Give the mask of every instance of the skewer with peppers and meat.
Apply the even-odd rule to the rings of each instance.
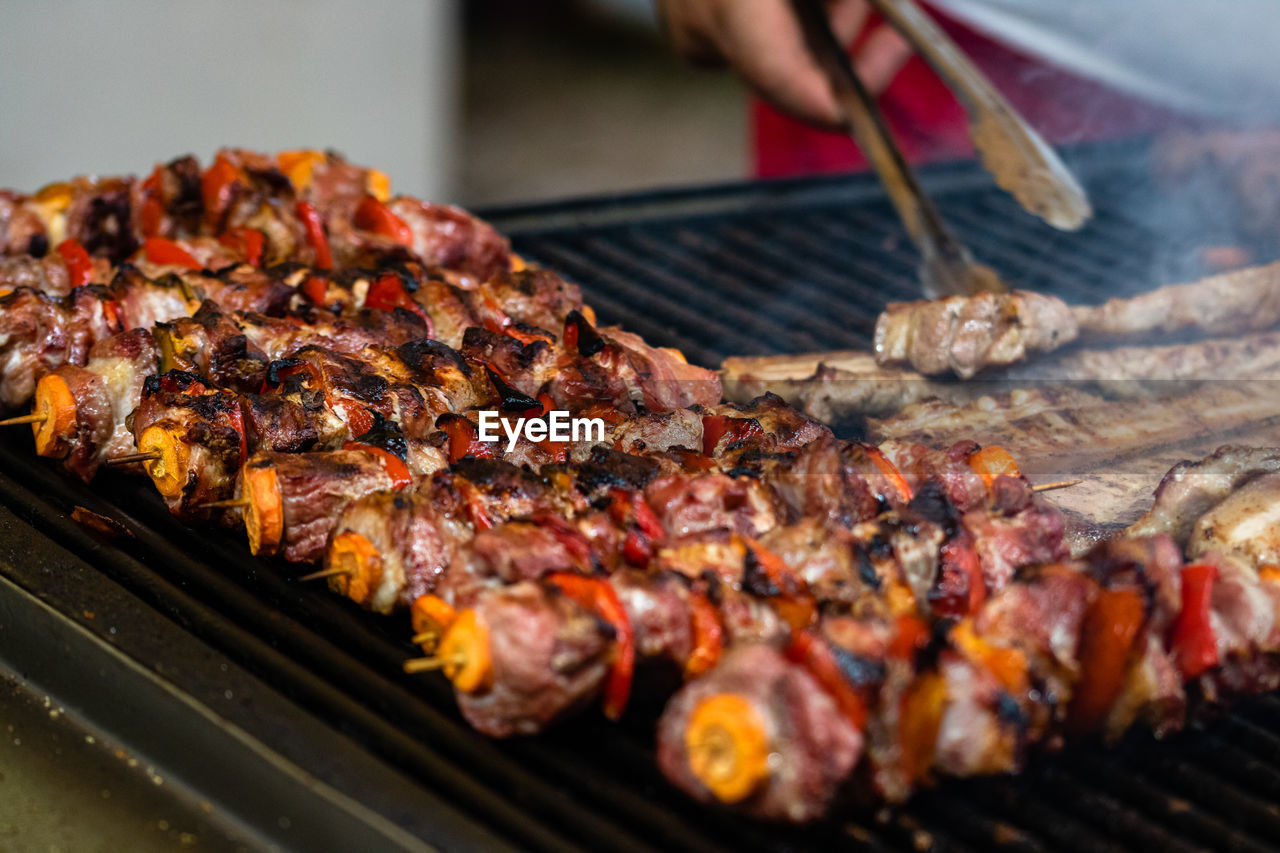
[[[1163,736],[1184,726],[1197,706],[1275,689],[1280,681],[1274,662],[1280,649],[1280,562],[1268,521],[1280,480],[1249,451],[1226,448],[1194,469],[1194,485],[1167,478],[1152,513],[1123,537],[1101,545],[1081,559],[1023,566],[1012,580],[964,617],[937,622],[930,631],[886,631],[879,621],[845,615],[795,632],[784,641],[736,648],[717,667],[673,697],[658,726],[658,760],[669,779],[695,797],[770,819],[805,821],[822,816],[844,798],[900,800],[938,778],[1016,772],[1035,749],[1058,749],[1070,738],[1096,733],[1111,741],[1138,723]]]

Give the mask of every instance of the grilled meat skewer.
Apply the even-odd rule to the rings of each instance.
[[[801,789],[790,776],[759,767],[758,751],[781,750],[777,768],[802,763],[816,737],[866,745],[859,784],[878,796],[899,800],[937,775],[962,776],[1017,771],[1031,746],[1060,747],[1064,736],[1100,731],[1111,740],[1140,720],[1162,735],[1184,725],[1189,682],[1204,699],[1215,700],[1274,689],[1280,678],[1266,662],[1280,650],[1280,569],[1264,561],[1274,556],[1267,543],[1238,535],[1251,524],[1266,524],[1275,475],[1265,475],[1221,503],[1198,521],[1186,562],[1169,536],[1130,537],[1104,544],[1078,562],[1028,569],[932,644],[929,655],[905,669],[886,663],[884,679],[863,694],[863,719],[803,716],[802,708],[830,706],[832,698],[816,678],[805,679],[778,648],[733,652],[723,666],[685,689],[669,706],[659,730],[659,761],[673,782],[700,798],[727,802],[759,816],[805,821],[823,814],[847,783],[852,764]],[[782,694],[757,693],[739,677],[746,665],[762,673]],[[809,725],[825,726],[824,731],[800,731]]]

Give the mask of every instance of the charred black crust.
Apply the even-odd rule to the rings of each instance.
[[[509,385],[496,371],[486,366],[486,373],[495,392],[499,397],[499,410],[507,412],[522,413],[541,406],[539,402]]]
[[[871,560],[867,550],[859,545],[854,545],[854,553],[857,564],[858,575],[861,581],[872,589],[879,589],[881,585],[881,580]]]
[[[397,353],[403,362],[410,366],[425,370],[435,370],[437,362],[443,362],[456,368],[469,379],[472,375],[472,365],[456,350],[437,340],[423,339],[408,342],[397,348]]]
[[[745,554],[741,585],[743,590],[757,596],[768,598],[777,596],[781,594],[781,590],[776,586],[760,564],[753,549],[747,548]]]
[[[504,493],[518,492],[535,494],[546,489],[549,485],[544,478],[528,470],[501,459],[481,458],[466,456],[453,463],[450,468],[452,472],[475,485],[484,487],[491,492]]]
[[[403,460],[407,459],[407,442],[398,424],[385,418],[378,412],[369,410],[374,420],[374,424],[370,430],[355,439],[358,443],[376,447],[394,455]]]
[[[36,258],[42,258],[47,254],[50,248],[49,240],[46,234],[42,232],[36,232],[29,238],[27,249],[27,253]]]
[[[272,361],[267,365],[266,380],[270,386],[278,386],[281,382],[280,372],[304,364],[302,360],[295,358],[287,357]]]
[[[1007,724],[1013,725],[1020,730],[1026,727],[1029,721],[1016,700],[1006,691],[1000,689],[996,701],[996,712],[998,719]]]
[[[566,317],[566,326],[577,326],[577,348],[580,355],[585,358],[589,358],[603,350],[606,346],[606,342],[580,311],[574,308]]]
[[[592,494],[599,490],[617,487],[633,490],[642,489],[658,476],[659,463],[654,460],[625,453],[600,445],[593,448],[587,461],[576,466],[575,479],[584,493]]]
[[[940,482],[935,479],[930,479],[923,484],[913,497],[908,505],[908,509],[917,516],[940,526],[944,526],[955,521],[955,508],[948,499]]]
[[[381,399],[387,392],[389,384],[386,378],[376,374],[361,373],[352,384],[350,390],[352,395],[365,402],[372,402]]]
[[[131,226],[131,210],[129,192],[124,188],[107,191],[90,199],[86,219],[82,226],[81,243],[90,254],[104,255],[116,262],[132,254],[138,247]]]
[[[854,653],[837,644],[829,643],[829,648],[839,670],[846,681],[858,688],[871,687],[883,683],[886,676],[886,667],[884,661],[865,657]]]
[[[203,378],[197,374],[192,372],[179,370],[171,370],[162,374],[151,374],[144,379],[143,388],[143,397],[148,397],[162,391],[165,384],[179,391],[184,391],[193,384],[203,382]]]

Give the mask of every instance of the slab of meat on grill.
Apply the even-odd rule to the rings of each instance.
[[[1280,470],[1280,452],[1276,448],[1224,446],[1208,457],[1195,461],[1183,461],[1168,471],[1157,487],[1152,507],[1146,514],[1128,528],[1128,535],[1151,535],[1162,533],[1170,535],[1181,545],[1186,545],[1198,520],[1238,489],[1256,479]]]
[[[1254,333],[1273,328],[1280,320],[1280,263],[1230,272],[1191,283],[1168,286],[1137,296],[1113,299],[1100,306],[1068,306],[1058,298],[1025,291],[890,304],[878,319],[875,332],[876,361],[885,366],[909,366],[926,375],[952,373],[966,379],[985,369],[1022,361],[1032,354],[1057,349],[1077,339],[1110,343],[1181,332],[1223,336]]]
[[[1177,478],[1179,461],[1211,453],[1227,439],[1274,445],[1280,438],[1280,414],[1265,383],[1209,385],[1198,392],[1157,399],[1112,400],[1073,389],[1039,389],[985,397],[959,407],[936,402],[914,404],[892,417],[869,421],[868,438],[879,443],[896,439],[937,447],[967,437],[1006,448],[1021,464],[1024,474],[1039,483],[1083,479],[1083,483],[1045,495],[1067,514],[1070,549],[1077,554],[1136,520],[1151,505],[1150,484],[1168,472],[1167,482]],[[1133,531],[1152,534],[1165,528],[1145,527]],[[1195,482],[1208,482],[1207,476],[1196,475]]]
[[[853,351],[834,351],[814,354],[726,358],[722,365],[721,376],[725,398],[741,404],[767,393],[773,393],[808,416],[824,423],[836,423],[848,418],[888,415],[910,403],[934,398],[959,403],[990,392],[991,386],[983,382],[964,383],[946,380],[933,380],[915,371],[878,366],[872,353]]]
[[[943,446],[963,438],[1005,447],[1037,482],[1076,478],[1103,464],[1135,454],[1146,454],[1163,446],[1228,435],[1234,431],[1274,426],[1280,422],[1280,410],[1263,383],[1207,385],[1194,393],[1155,399],[1112,400],[1074,390],[1031,390],[986,397],[961,407],[932,402],[913,405],[892,417],[869,422],[868,438],[878,442],[892,438],[933,446]]]
[[[1266,330],[1280,323],[1280,262],[1224,273],[1194,282],[1167,286],[1131,297],[1112,299],[1100,306],[1079,306],[1072,309],[1080,328],[1082,338],[1096,340],[1143,336],[1155,333],[1169,333],[1191,330],[1212,335],[1239,334]]]

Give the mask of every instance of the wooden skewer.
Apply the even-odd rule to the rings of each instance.
[[[1033,486],[1033,492],[1041,492],[1067,488],[1080,484],[1084,480],[1078,479],[1074,480],[1062,481]]]
[[[299,581],[312,581],[342,575],[348,575],[353,573],[350,569],[341,567],[335,567],[322,570],[300,577]]]
[[[48,419],[47,415],[36,413],[27,415],[14,417],[0,421],[0,427],[6,426],[37,423],[42,423]]]
[[[159,450],[122,455],[106,459],[103,464],[112,465],[118,465],[129,464],[134,462],[147,461],[158,459],[162,455]]]
[[[251,502],[248,498],[240,498],[230,499],[208,502],[195,508],[199,509],[228,508],[244,508],[250,506]]]
[[[404,673],[413,674],[441,669],[448,666],[455,665],[460,666],[465,664],[465,658],[458,656],[447,658],[428,657],[411,659],[404,662],[403,667]]]
[[[411,638],[411,642],[416,645],[433,642],[439,638],[438,633],[433,631],[427,631],[415,635]]]

